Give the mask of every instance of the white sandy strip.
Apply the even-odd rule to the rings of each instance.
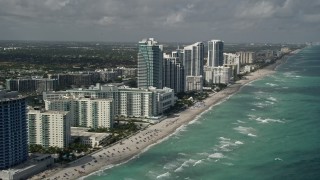
[[[177,128],[193,120],[198,115],[212,106],[227,98],[238,91],[243,85],[271,74],[274,72],[274,68],[282,62],[280,59],[276,63],[264,68],[250,74],[244,79],[239,81],[225,89],[213,95],[204,100],[205,106],[197,108],[190,108],[180,113],[166,119],[157,124],[151,126],[127,139],[122,140],[122,143],[119,142],[110,147],[104,149],[89,156],[89,155],[70,164],[63,168],[52,169],[33,177],[32,179],[41,179],[40,177],[45,174],[47,178],[45,179],[76,179],[106,168],[127,161],[140,153],[149,146],[156,143],[162,139],[175,132]]]

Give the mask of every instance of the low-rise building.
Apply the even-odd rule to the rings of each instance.
[[[49,167],[54,164],[54,159],[49,155],[33,155],[30,159],[23,163],[19,165],[13,167],[7,170],[4,170],[0,171],[0,179],[3,180],[16,180],[27,179],[34,175],[35,175],[45,170]],[[45,178],[43,177],[38,177],[41,178]]]
[[[255,69],[254,66],[248,65],[246,65],[245,67],[244,65],[243,72],[247,73],[251,72]]]
[[[106,138],[107,138],[112,134],[108,133],[104,133],[88,132],[89,128],[73,127],[71,129],[71,142],[74,142],[78,137],[79,139],[81,144],[88,145],[92,147],[92,148],[100,146]]]
[[[203,77],[201,76],[186,76],[185,89],[186,92],[195,91],[202,91],[203,89]]]
[[[6,89],[12,91],[17,91],[23,93],[39,93],[37,94],[47,91],[53,91],[57,90],[58,80],[56,79],[49,79],[45,78],[31,77],[33,78],[29,78],[11,79],[6,79]]]

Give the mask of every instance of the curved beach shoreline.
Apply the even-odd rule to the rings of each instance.
[[[286,61],[286,57],[285,57],[262,69],[260,69],[247,75],[245,79],[240,80],[217,93],[211,94],[208,98],[204,100],[204,106],[192,107],[182,112],[173,115],[160,122],[145,129],[136,134],[117,143],[112,146],[103,149],[90,155],[84,157],[67,165],[68,167],[52,169],[33,177],[32,179],[43,179],[42,176],[45,175],[47,179],[76,179],[110,168],[119,164],[124,163],[136,157],[141,153],[145,151],[150,147],[162,141],[177,131],[178,128],[189,123],[211,107],[220,103],[239,91],[244,85],[272,74],[275,72],[275,68]],[[298,51],[292,52],[297,53]]]

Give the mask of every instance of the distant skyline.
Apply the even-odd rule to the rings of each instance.
[[[232,43],[250,42],[259,43],[291,43],[320,42],[320,0],[221,0],[122,0],[23,0],[0,0],[0,40],[25,40],[48,41],[76,41],[139,42],[142,38],[153,37],[160,42],[192,42],[219,39]]]

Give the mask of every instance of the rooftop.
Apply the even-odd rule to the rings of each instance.
[[[80,137],[78,136],[85,137],[91,137],[95,138],[96,141],[99,141],[105,138],[110,135],[112,134],[110,133],[103,133],[89,132],[87,131],[91,128],[75,127],[71,127],[71,136],[74,136],[78,137],[76,136]]]

